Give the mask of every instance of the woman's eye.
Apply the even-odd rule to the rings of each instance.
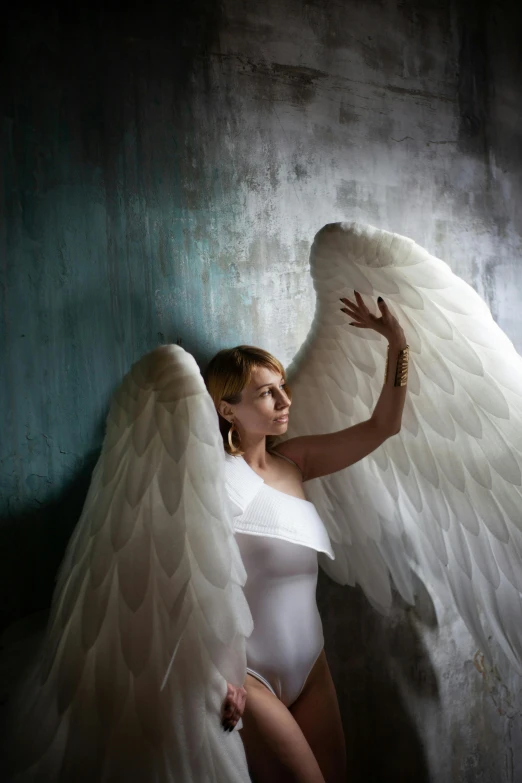
[[[261,396],[265,396],[272,393],[273,392],[269,389],[268,389],[262,393]],[[286,384],[281,384],[279,388],[284,391]]]

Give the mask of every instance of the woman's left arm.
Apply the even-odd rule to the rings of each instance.
[[[389,348],[388,363],[389,371],[378,400],[371,417],[366,421],[336,432],[328,434],[296,437],[278,445],[275,450],[295,462],[301,470],[305,481],[339,471],[360,460],[376,449],[389,437],[399,432],[406,395],[406,386],[395,386],[396,367],[400,351],[406,347],[406,341],[404,333],[398,322],[382,299],[377,300],[381,314],[380,318],[370,313],[361,296],[355,291],[356,304],[347,299],[342,299],[344,306],[342,310],[353,319],[350,323],[358,328],[371,328],[383,335],[388,340]]]

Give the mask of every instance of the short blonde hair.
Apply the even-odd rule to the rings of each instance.
[[[217,410],[222,399],[232,405],[241,402],[241,393],[250,381],[253,370],[258,367],[265,367],[281,374],[284,380],[286,394],[290,397],[290,390],[286,382],[286,374],[283,366],[276,358],[266,351],[257,347],[246,345],[241,345],[234,348],[221,350],[211,359],[204,373],[204,379],[209,393]],[[224,446],[226,452],[234,456],[239,456],[244,453],[238,445],[234,444],[234,435],[232,438],[233,446],[231,450],[228,440],[228,432],[230,428],[230,423],[220,415],[218,410],[219,424]]]

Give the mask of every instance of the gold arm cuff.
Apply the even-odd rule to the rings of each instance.
[[[409,355],[409,345],[406,345],[398,354],[394,384],[395,387],[407,386]]]

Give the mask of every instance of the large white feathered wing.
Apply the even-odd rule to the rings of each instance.
[[[369,306],[380,295],[386,300],[404,328],[410,347],[409,388],[401,432],[360,463],[330,476],[309,482],[304,486],[326,524],[337,559],[320,558],[323,569],[337,582],[361,585],[371,602],[382,611],[391,605],[390,576],[405,600],[413,601],[410,564],[420,573],[427,585],[446,598],[448,588],[460,613],[486,655],[490,630],[512,663],[520,669],[522,657],[522,359],[492,318],[489,309],[473,289],[454,274],[446,263],[432,256],[408,238],[358,224],[330,224],[315,236],[310,263],[317,299],[315,317],[309,335],[288,370],[293,399],[288,436],[335,431],[368,418],[382,388],[387,342],[373,331],[354,328],[340,309],[339,297],[359,291]]]
[[[235,539],[225,499],[224,454],[216,413],[193,357],[178,346],[162,346],[135,363],[116,394],[109,413],[106,436],[81,517],[70,542],[58,579],[41,663],[26,686],[18,711],[20,768],[13,780],[38,783],[199,783],[246,782],[250,780],[242,743],[238,732],[224,733],[219,719],[227,681],[242,686],[246,675],[245,637],[252,632],[252,618],[242,590],[246,576]]]

